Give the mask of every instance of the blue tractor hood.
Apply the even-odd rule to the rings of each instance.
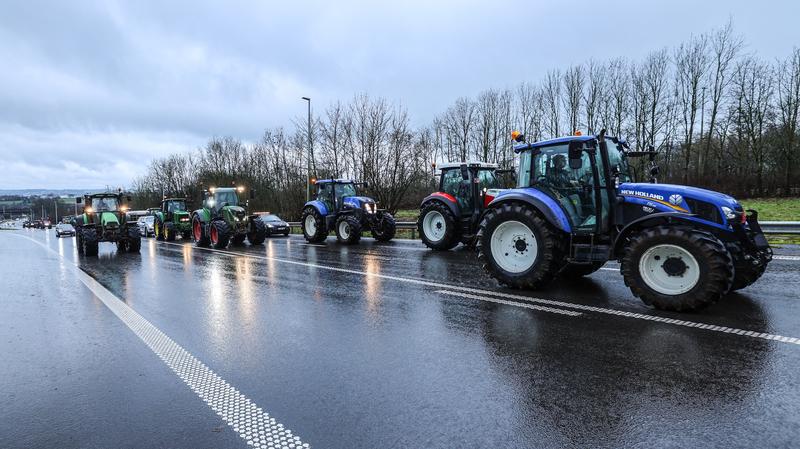
[[[688,208],[684,198],[689,198],[698,200],[713,204],[720,207],[725,206],[732,208],[738,207],[738,202],[732,197],[722,193],[695,187],[667,184],[637,183],[622,183],[619,188],[620,193],[624,196],[630,196],[662,202],[668,203],[677,207]]]
[[[343,198],[343,204],[355,208],[362,208],[363,204],[368,203],[376,203],[372,198],[360,196],[349,196]]]

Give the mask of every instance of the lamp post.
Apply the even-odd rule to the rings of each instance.
[[[307,121],[308,144],[307,165],[306,194],[306,201],[310,201],[310,195],[311,187],[310,183],[311,177],[311,156],[313,152],[313,145],[311,133],[311,99],[308,97],[300,97],[307,102],[308,110]]]

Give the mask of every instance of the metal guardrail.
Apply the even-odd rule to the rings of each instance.
[[[795,235],[800,235],[800,222],[796,221],[762,221],[764,222],[759,222],[765,234],[784,235],[788,234]],[[416,239],[417,223],[410,221],[401,221],[396,223],[398,230],[411,230],[411,239]],[[290,227],[300,229],[300,222],[289,222]]]

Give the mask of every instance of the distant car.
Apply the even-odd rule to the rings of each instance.
[[[45,227],[45,225],[42,220],[36,220],[32,222],[30,226],[31,227],[35,229],[44,229]]]
[[[24,221],[22,225],[23,228],[30,228],[32,227],[32,223],[29,221]]]
[[[75,236],[76,234],[74,227],[70,224],[64,223],[58,223],[55,228],[56,237],[59,238],[63,236]]]
[[[154,216],[150,215],[146,215],[148,216],[143,216],[138,218],[137,223],[140,234],[145,237],[154,236]]]
[[[287,222],[283,221],[279,216],[272,214],[264,214],[259,216],[259,220],[265,223],[267,230],[267,236],[270,236],[283,234],[284,236],[288,236],[290,232],[290,227]]]

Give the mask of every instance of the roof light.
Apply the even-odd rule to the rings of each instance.
[[[521,132],[514,130],[511,134],[512,140],[518,142],[522,142],[526,141],[524,136]]]
[[[575,130],[574,135],[577,136],[582,136],[582,132],[579,130]]]
[[[242,192],[244,192],[245,188],[244,186],[238,186],[237,189],[237,191],[241,193]]]

